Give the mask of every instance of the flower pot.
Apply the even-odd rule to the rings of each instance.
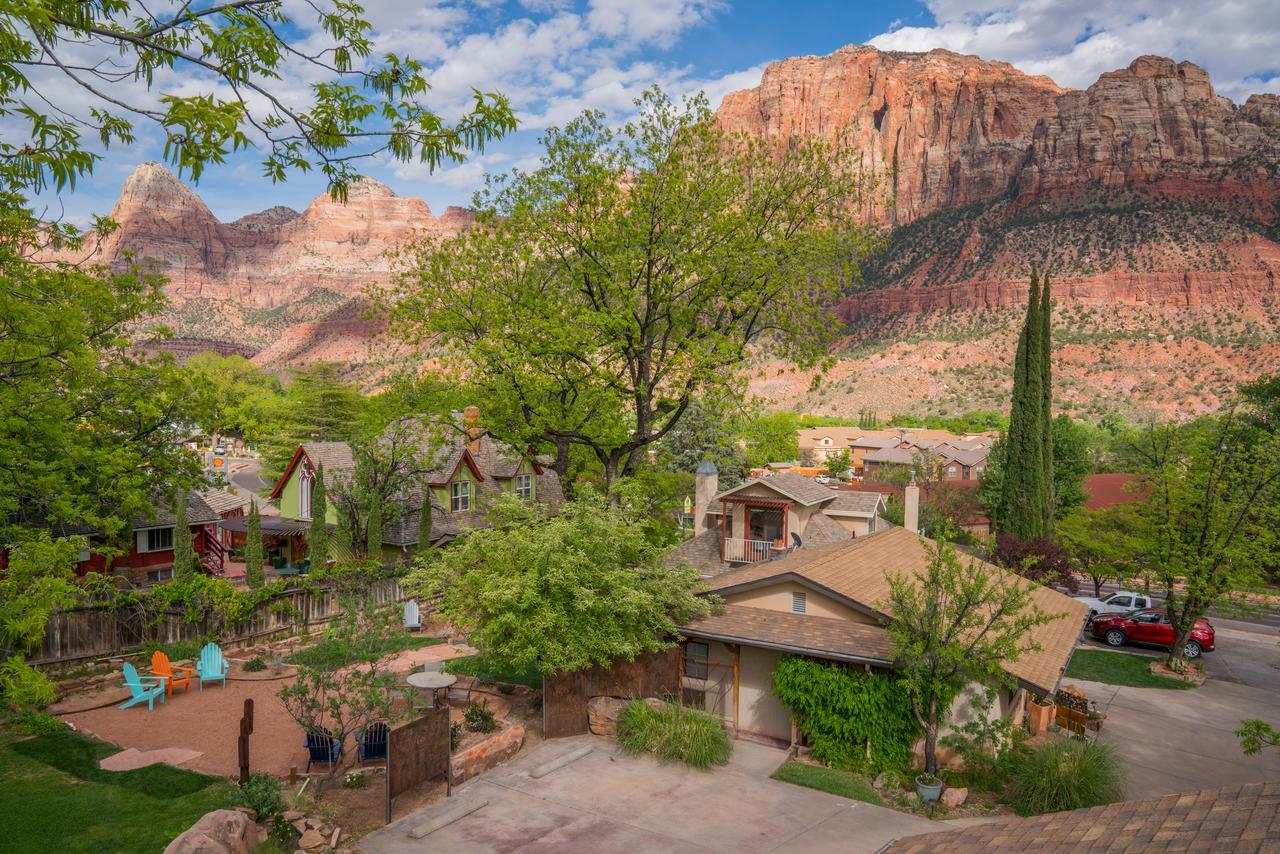
[[[1027,705],[1027,721],[1030,732],[1033,736],[1047,731],[1054,719],[1056,708],[1055,703],[1040,703],[1030,698]]]
[[[923,774],[915,777],[916,792],[922,804],[930,804],[936,802],[940,797],[943,786],[943,781],[928,774]]]

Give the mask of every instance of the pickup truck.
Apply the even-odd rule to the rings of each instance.
[[[1078,601],[1084,602],[1090,608],[1089,615],[1090,619],[1101,613],[1121,612],[1152,607],[1154,602],[1148,594],[1129,591],[1118,591],[1102,599],[1090,597],[1074,597]]]

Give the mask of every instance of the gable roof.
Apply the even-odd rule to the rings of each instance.
[[[186,506],[189,526],[220,521],[220,514],[211,507],[200,492],[189,492],[186,498]],[[176,522],[175,508],[167,503],[163,504],[157,503],[154,507],[154,517],[138,517],[132,520],[132,529],[137,530],[174,526]]]
[[[1077,854],[1118,849],[1133,854],[1171,850],[1241,852],[1280,850],[1280,781],[1227,786],[1183,794],[1175,794],[1025,818],[1011,817],[959,829],[911,836],[891,842],[884,850],[906,854],[985,854],[992,851],[1041,850]]]
[[[721,612],[688,622],[679,628],[683,635],[733,643],[738,642],[801,654],[821,656],[838,660],[887,666],[891,663],[891,644],[884,627],[834,618],[800,614],[729,604]]]
[[[883,495],[879,492],[867,491],[842,491],[836,492],[836,498],[831,504],[823,508],[823,513],[834,515],[846,515],[862,517],[869,517],[875,515],[883,508],[885,503]]]
[[[706,586],[709,591],[723,594],[739,589],[759,588],[787,580],[801,581],[845,602],[852,607],[886,621],[893,616],[881,610],[890,595],[889,576],[894,574],[911,575],[928,565],[927,539],[896,526],[862,537],[814,549],[802,549],[778,560],[744,566],[713,577]],[[1029,598],[1046,613],[1064,615],[1032,630],[1043,649],[1025,653],[1006,670],[1024,685],[1046,694],[1053,693],[1068,662],[1088,607],[1047,587],[1033,585]],[[973,559],[991,571],[1007,575],[1007,570]]]
[[[314,470],[323,465],[327,477],[341,476],[353,471],[355,467],[354,453],[348,443],[340,441],[334,442],[310,442],[300,444],[282,474],[276,485],[268,496],[269,500],[277,499],[299,463],[305,456]]]
[[[250,499],[225,489],[213,488],[200,492],[201,496],[208,506],[219,515],[249,506]]]
[[[717,495],[716,499],[721,501],[750,486],[761,485],[797,502],[808,507],[834,498],[837,493],[806,476],[793,473],[783,472],[766,477],[749,479],[738,486]]]

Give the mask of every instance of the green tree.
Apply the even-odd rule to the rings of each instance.
[[[1095,450],[1090,441],[1091,432],[1088,427],[1065,414],[1060,414],[1049,423],[1052,434],[1053,478],[1051,483],[1055,523],[1075,511],[1087,497],[1084,487],[1085,478],[1094,468]],[[1006,435],[994,443],[978,490],[981,502],[993,520],[993,527],[1002,530],[996,519],[1003,510],[1005,497],[1006,457],[1009,441]]]
[[[173,565],[173,575],[175,579],[186,579],[193,575],[195,568],[195,552],[193,547],[192,536],[188,521],[186,494],[180,494],[176,502],[173,541],[174,560]]]
[[[311,520],[308,536],[310,562],[315,565],[322,565],[329,557],[327,515],[328,509],[323,462],[317,467],[312,488],[309,512]]]
[[[469,378],[486,401],[486,425],[512,444],[545,443],[555,449],[555,471],[565,478],[571,446],[585,447],[598,459],[606,486],[637,469],[650,447],[675,427],[696,398],[741,397],[747,377],[740,368],[748,354],[781,356],[803,366],[824,363],[837,330],[828,307],[858,276],[857,262],[881,242],[881,231],[848,214],[867,203],[869,176],[846,151],[806,138],[775,145],[719,128],[703,96],[677,107],[655,89],[640,98],[640,118],[615,130],[601,112],[591,112],[547,133],[540,167],[491,180],[476,201],[485,225],[453,240],[420,242],[407,260],[408,270],[381,299],[390,305],[393,331],[411,342],[443,342],[447,363]]]
[[[418,549],[424,553],[430,549],[433,538],[433,512],[431,502],[431,489],[429,483],[424,480],[421,486],[422,497],[422,504],[419,516],[418,541]]]
[[[757,414],[743,419],[740,431],[745,459],[750,467],[762,467],[771,462],[789,462],[797,459],[799,455],[798,435],[799,419],[795,413],[784,411]]]
[[[282,415],[284,393],[279,378],[262,370],[242,356],[236,355],[223,356],[214,352],[204,352],[190,356],[182,367],[195,391],[193,405],[187,414],[209,438],[212,446],[216,446],[224,434],[234,434],[248,441],[258,441],[272,434]]]
[[[993,527],[999,532],[1012,534],[1023,540],[1041,540],[1052,533],[1052,459],[1044,456],[1052,447],[1047,410],[1049,370],[1046,309],[1048,300],[1043,300],[1038,272],[1032,268],[1026,316],[1018,341],[1015,358],[1014,382],[1008,431],[1002,439],[998,461],[1001,468],[1001,495],[988,506],[992,513]]]
[[[77,551],[87,543],[80,537],[54,539],[46,532],[37,532],[8,548],[6,568],[0,574],[0,709],[19,710],[52,702],[56,699],[55,691],[41,671],[26,663],[25,656],[44,640],[46,623],[54,610],[71,605],[75,601],[74,570]]]
[[[826,467],[831,476],[841,480],[848,480],[853,467],[852,452],[846,448],[826,458]]]
[[[1246,403],[1222,415],[1181,425],[1152,425],[1138,436],[1132,449],[1151,496],[1138,504],[1138,522],[1130,548],[1147,556],[1146,577],[1165,592],[1165,608],[1175,632],[1175,642],[1169,653],[1169,661],[1181,655],[1194,624],[1211,606],[1229,594],[1261,582],[1261,569],[1280,545],[1280,432],[1258,428],[1257,410]]]
[[[370,557],[381,555],[383,539],[383,518],[385,503],[384,497],[377,493],[373,493],[370,497],[370,501],[366,527],[366,541],[365,552]]]
[[[1245,755],[1256,755],[1264,749],[1271,747],[1280,747],[1280,730],[1260,719],[1251,719],[1242,721],[1242,726],[1234,733],[1241,741],[1242,750]]]
[[[647,538],[643,523],[624,507],[613,506],[589,490],[555,515],[544,515],[539,508],[506,498],[493,511],[498,525],[472,531],[431,560],[418,559],[403,584],[416,595],[441,596],[440,611],[495,667],[551,673],[576,671],[672,646],[678,624],[708,612],[709,602],[693,594],[700,581],[692,567],[669,569],[663,563],[664,550]]]
[[[275,426],[266,448],[267,468],[275,475],[281,474],[300,444],[308,442],[354,441],[359,437],[367,407],[367,400],[354,385],[346,382],[339,375],[338,366],[330,363],[320,363],[297,373],[286,387],[282,407],[283,415]]]
[[[1075,570],[1089,577],[1092,583],[1095,597],[1101,597],[1102,585],[1109,580],[1138,576],[1142,571],[1141,555],[1133,551],[1133,534],[1137,526],[1137,506],[1133,504],[1121,504],[1095,510],[1079,509],[1063,517],[1057,525],[1057,539],[1070,555]]]
[[[263,586],[265,579],[263,562],[263,546],[260,514],[256,500],[251,499],[246,526],[245,561],[246,569],[246,583],[249,588],[256,590]]]
[[[938,770],[937,747],[939,728],[944,722],[950,703],[968,683],[1013,684],[1006,668],[1027,653],[1039,650],[1031,630],[1066,615],[1044,613],[1030,598],[1031,584],[1010,573],[1003,573],[973,559],[962,559],[952,544],[942,539],[929,545],[928,566],[910,576],[898,574],[888,576],[890,593],[883,609],[893,617],[887,627],[897,671],[903,677],[915,717],[924,731],[925,772],[936,775]]]
[[[470,109],[451,124],[421,104],[429,87],[420,62],[394,53],[372,57],[371,26],[356,3],[309,3],[314,19],[308,23],[291,21],[281,0],[246,0],[181,6],[172,12],[129,0],[85,4],[74,0],[46,0],[32,3],[6,3],[0,10],[0,112],[29,129],[8,134],[0,146],[0,179],[34,193],[51,183],[60,189],[91,170],[101,155],[89,149],[81,134],[87,131],[104,147],[114,143],[132,144],[140,131],[135,122],[157,127],[164,140],[164,160],[198,180],[208,165],[223,163],[232,152],[252,145],[264,152],[263,171],[273,181],[283,180],[290,171],[320,170],[336,198],[343,198],[361,159],[374,158],[434,165],[459,160],[515,127],[515,117],[502,96],[477,92]],[[204,80],[205,84],[188,91],[170,86],[155,99],[145,93],[171,73]],[[287,97],[279,80],[285,74],[312,81],[306,98]],[[293,36],[311,22],[318,34],[304,44]],[[62,76],[27,76],[36,67]],[[120,80],[132,80],[132,89],[118,87]]]
[[[737,441],[737,433],[729,405],[698,398],[691,401],[684,415],[656,444],[656,461],[658,468],[667,472],[692,474],[705,458],[710,460],[716,465],[719,489],[724,490],[738,486],[743,480],[742,474],[747,466],[746,461]]]

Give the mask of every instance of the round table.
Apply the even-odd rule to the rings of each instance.
[[[425,701],[428,708],[434,707],[436,692],[441,689],[446,689],[457,682],[457,676],[441,672],[427,671],[410,674],[405,681],[410,685],[421,690]]]

